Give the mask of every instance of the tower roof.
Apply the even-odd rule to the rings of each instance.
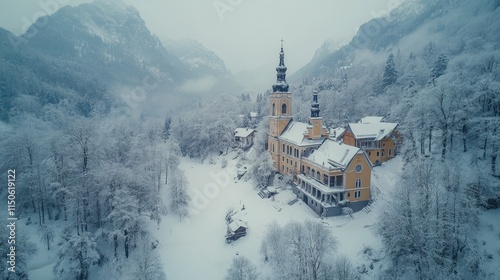
[[[272,85],[273,92],[288,92],[289,86],[286,81],[286,75],[287,67],[285,66],[284,59],[283,42],[283,38],[281,41],[281,50],[279,54],[280,56],[280,61],[278,67],[276,68],[277,74],[277,79],[276,83]]]
[[[319,118],[320,114],[319,104],[318,99],[318,91],[316,90],[314,90],[313,95],[313,99],[311,105],[311,118]]]

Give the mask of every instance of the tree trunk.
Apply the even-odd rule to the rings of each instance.
[[[44,207],[45,209],[45,204],[43,199],[43,195],[42,194],[41,203],[41,209],[42,223],[40,224],[45,224],[45,212]]]
[[[496,171],[496,167],[497,153],[498,152],[494,151],[491,156],[491,171],[493,176],[497,177]]]
[[[483,147],[483,160],[487,159],[486,158],[487,141],[488,137],[486,136],[485,136]]]
[[[442,132],[442,159],[444,159],[446,155],[447,141],[447,136],[448,132],[447,128],[447,124],[445,122]]]
[[[466,153],[467,151],[467,126],[464,124],[462,128],[463,140],[463,152]]]
[[[115,233],[113,237],[114,249],[114,255],[115,259],[117,258],[117,254],[118,242],[118,237]]]
[[[124,239],[124,243],[125,257],[128,258],[129,256],[129,240],[128,231],[126,230],[124,230],[124,234],[125,238]]]
[[[101,226],[101,212],[100,201],[98,197],[96,199],[96,204],[97,220],[97,228],[100,228]]]
[[[429,131],[429,139],[428,148],[428,152],[431,153],[432,139],[432,131],[433,127],[431,126],[430,126]]]

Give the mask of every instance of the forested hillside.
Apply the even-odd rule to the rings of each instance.
[[[488,274],[483,269],[487,263],[475,240],[475,231],[478,227],[478,210],[497,206],[500,196],[500,170],[498,162],[500,147],[500,44],[500,1],[407,1],[386,17],[373,20],[363,25],[350,43],[321,60],[306,66],[292,77],[298,82],[293,90],[295,106],[298,111],[297,117],[304,120],[308,114],[308,106],[304,105],[315,88],[320,90],[321,113],[331,127],[344,126],[349,122],[355,122],[365,115],[380,115],[389,120],[399,122],[404,141],[404,148],[401,154],[406,162],[405,170],[394,195],[387,203],[387,210],[380,217],[378,229],[393,265],[383,278],[408,277],[414,279],[447,278],[450,274],[460,279],[481,278]]]

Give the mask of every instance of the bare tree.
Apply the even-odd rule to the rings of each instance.
[[[225,280],[255,280],[259,279],[256,267],[253,265],[249,259],[243,256],[237,256],[233,258],[232,263],[226,274]]]

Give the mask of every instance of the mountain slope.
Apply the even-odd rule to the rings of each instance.
[[[115,79],[119,82],[128,83],[139,83],[147,75],[154,75],[158,79],[172,83],[178,83],[190,77],[191,73],[176,56],[165,50],[158,38],[152,36],[136,9],[117,0],[110,1],[99,0],[75,7],[64,7],[55,13],[48,19],[38,19],[49,23],[27,42],[28,46],[41,52],[61,59],[74,61],[85,67],[97,72],[107,78]]]
[[[207,49],[199,42],[192,39],[186,39],[177,41],[166,39],[162,40],[162,41],[166,49],[180,59],[183,64],[191,71],[195,74],[202,75],[210,74],[219,77],[223,77],[228,76],[228,72],[226,68],[223,60],[212,51]]]
[[[173,48],[181,57],[166,49],[157,37],[151,34],[136,9],[119,0],[98,0],[74,7],[65,6],[50,16],[42,17],[23,34],[18,37],[0,27],[0,94],[2,101],[0,108],[0,120],[7,120],[14,114],[25,111],[29,111],[35,114],[47,104],[58,104],[64,100],[69,110],[81,115],[88,115],[99,102],[100,110],[108,110],[113,106],[132,105],[137,108],[146,109],[152,104],[162,108],[169,106],[168,102],[181,102],[182,96],[176,93],[185,93],[193,82],[203,85],[202,91],[195,88],[196,93],[224,92],[228,88],[237,89],[238,85],[231,80],[223,63],[214,53],[195,43],[191,49],[180,50],[181,46]],[[204,80],[207,76],[212,77],[208,81]]]
[[[457,8],[467,4],[467,1],[459,0],[447,0],[443,1],[431,0],[410,0],[403,3],[384,17],[371,20],[361,26],[357,33],[348,44],[318,60],[314,59],[290,77],[291,81],[299,81],[304,78],[323,78],[329,76],[334,75],[340,67],[348,67],[361,51],[379,52],[383,53],[398,48],[398,43],[405,38],[430,25],[434,25],[436,21],[453,16],[453,11],[457,11]],[[497,0],[486,0],[487,4],[474,5],[477,6],[489,6],[495,11],[495,6],[499,5]],[[434,33],[440,33],[439,29],[444,30],[450,27],[441,25],[435,28]],[[434,38],[428,37],[420,41],[428,43]],[[453,22],[453,25],[467,21],[463,20]],[[456,28],[459,26],[454,26],[451,28]],[[412,48],[417,49],[416,45]]]

